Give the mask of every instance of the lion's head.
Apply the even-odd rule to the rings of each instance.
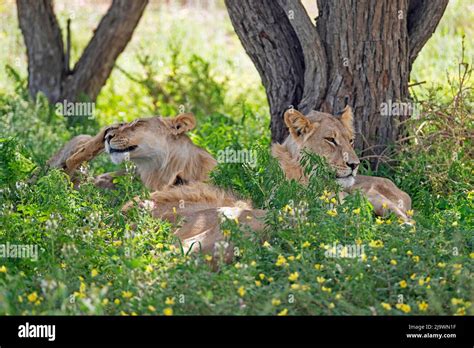
[[[115,163],[119,163],[125,160],[129,160],[135,163],[143,182],[149,189],[156,190],[168,185],[185,183],[195,181],[203,181],[207,179],[209,173],[217,163],[209,153],[196,145],[190,140],[186,133],[194,128],[197,123],[193,114],[187,113],[173,118],[167,118],[157,117],[137,119],[129,123],[123,123],[109,127],[105,132],[104,140],[106,152],[110,154],[111,160]]]
[[[324,157],[328,163],[336,172],[336,179],[341,186],[346,187],[351,187],[354,183],[354,179],[357,174],[359,160],[353,149],[354,140],[353,117],[351,108],[347,106],[340,117],[325,113],[312,111],[306,116],[296,110],[292,109],[288,110],[284,116],[284,120],[289,130],[290,134],[283,144],[274,144],[272,148],[272,153],[279,161],[287,177],[299,180],[303,179],[303,174],[302,169],[299,163],[300,157],[303,150],[309,151]]]

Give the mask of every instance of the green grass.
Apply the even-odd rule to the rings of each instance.
[[[418,100],[423,103],[422,118],[413,122],[408,129],[417,129],[423,121],[432,120],[417,141],[410,142],[390,166],[384,164],[376,174],[389,177],[413,198],[415,226],[403,225],[392,215],[376,219],[369,204],[360,196],[352,196],[343,203],[331,203],[325,191],[335,191],[336,187],[322,163],[307,187],[286,180],[269,152],[268,106],[257,73],[238,42],[226,16],[224,22],[215,19],[226,14],[220,5],[206,12],[175,7],[149,7],[130,45],[117,62],[117,67],[97,100],[97,119],[85,130],[92,134],[103,124],[156,114],[173,115],[182,108],[197,114],[198,126],[190,137],[214,155],[227,147],[256,150],[258,161],[255,168],[240,164],[221,163],[212,174],[213,182],[253,201],[255,206],[266,209],[267,243],[254,236],[245,237],[237,221],[226,221],[222,227],[235,246],[236,261],[229,265],[221,264],[217,272],[211,269],[204,255],[188,255],[178,247],[170,225],[139,211],[127,216],[120,214],[120,207],[136,195],[145,196],[150,193],[129,175],[119,179],[117,191],[106,191],[95,188],[89,181],[75,191],[66,175],[59,171],[44,172],[44,163],[63,143],[85,129],[67,125],[40,96],[35,103],[27,101],[24,49],[12,6],[0,2],[0,30],[9,49],[0,53],[0,63],[14,68],[0,70],[0,243],[38,245],[38,261],[25,258],[0,258],[0,314],[139,314],[227,314],[290,315],[473,314],[472,262],[473,258],[474,202],[472,155],[473,92],[464,91],[462,105],[454,104],[453,92],[461,80],[457,75],[461,52],[461,34],[472,35],[473,12],[466,11],[466,2],[455,1],[450,4],[437,32],[422,51],[414,67],[412,80],[428,82],[414,88]],[[73,58],[77,60],[104,8],[93,15],[94,7],[75,8]],[[361,258],[332,258],[325,255],[335,244],[365,247]],[[104,155],[90,164],[90,176],[117,168]],[[59,21],[64,25],[67,12],[62,2],[58,2]],[[465,57],[472,60],[473,48],[467,39]],[[318,163],[319,159],[309,155],[308,161]],[[34,172],[37,182],[28,183]]]

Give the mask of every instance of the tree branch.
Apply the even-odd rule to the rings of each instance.
[[[318,67],[316,66],[325,59],[321,58],[322,50],[318,51],[319,42],[314,28],[300,2],[295,0],[244,0],[240,1],[226,0],[226,6],[233,26],[243,46],[255,65],[265,87],[272,117],[271,128],[273,141],[280,142],[284,140],[288,133],[283,121],[284,111],[291,106],[298,108],[302,106],[309,110],[315,107],[322,94],[320,87],[325,87],[325,65]],[[306,91],[305,88],[316,82],[320,83]],[[302,36],[301,41],[298,35]]]
[[[316,30],[300,0],[278,0],[280,5],[290,17],[290,23],[299,39],[303,53],[305,66],[304,81],[304,94],[297,108],[304,113],[308,112],[319,107],[327,87],[327,64],[325,50],[320,38]]]
[[[434,32],[445,11],[448,1],[449,0],[410,0],[409,5],[407,21],[409,39],[410,57],[410,64],[412,64],[425,44]]]
[[[149,0],[114,0],[106,15],[102,19],[93,37],[87,46],[73,70],[73,74],[67,77],[63,84],[63,91],[62,99],[75,100],[79,94],[86,94],[91,100],[95,100],[101,88],[105,83],[113,68],[117,58],[124,49],[131,38]]]
[[[43,92],[50,100],[55,100],[60,96],[61,90],[61,81],[63,77],[64,59],[63,43],[60,29],[56,18],[54,12],[52,0],[39,0],[35,1],[23,0],[17,0],[18,20],[24,39],[27,51],[28,63],[28,85],[30,94],[34,99],[39,91]]]

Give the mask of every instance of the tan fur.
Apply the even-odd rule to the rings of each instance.
[[[290,134],[283,144],[273,144],[272,153],[278,160],[283,171],[288,179],[293,179],[306,183],[307,179],[304,175],[300,163],[300,157],[303,150],[311,151],[325,158],[329,164],[336,172],[337,179],[343,186],[345,192],[349,193],[359,190],[364,194],[374,207],[376,215],[383,215],[389,211],[407,220],[406,211],[411,209],[411,199],[406,193],[397,188],[395,184],[389,180],[384,178],[364,176],[357,176],[357,168],[359,161],[352,147],[354,134],[352,109],[345,107],[340,119],[327,113],[312,111],[306,116],[295,110],[289,110],[284,114],[285,122],[289,129]],[[334,138],[336,145],[331,143]]]
[[[232,245],[226,241],[220,230],[220,222],[227,217],[255,231],[264,230],[263,221],[264,211],[252,209],[251,202],[237,199],[233,194],[204,183],[217,162],[208,152],[194,144],[185,133],[195,128],[196,122],[193,114],[183,114],[173,118],[154,117],[107,127],[94,137],[86,136],[69,142],[51,161],[55,163],[69,163],[64,167],[71,172],[79,166],[82,160],[89,160],[104,148],[116,163],[127,159],[135,163],[142,182],[153,192],[148,200],[143,200],[137,197],[123,206],[122,211],[126,213],[134,206],[149,210],[153,217],[167,220],[175,224],[177,228],[175,234],[179,239],[185,251],[201,251],[222,257],[228,263],[233,257]],[[107,173],[96,178],[96,183],[103,187],[113,187],[112,180],[116,173]],[[113,152],[117,150],[130,150],[125,152]]]
[[[47,161],[47,166],[51,168],[57,168],[66,169],[66,160],[72,156],[75,153],[85,144],[92,138],[90,135],[78,135],[72,139],[56,153]]]
[[[156,117],[136,120],[130,123],[108,128],[105,135],[107,148],[124,149],[134,146],[139,146],[134,150],[128,152],[130,160],[136,164],[138,173],[145,186],[151,190],[159,190],[166,186],[171,185],[178,176],[185,183],[205,181],[208,177],[209,172],[214,168],[217,162],[208,152],[194,144],[185,133],[194,128],[196,123],[193,114],[183,114],[173,118],[166,118]]]

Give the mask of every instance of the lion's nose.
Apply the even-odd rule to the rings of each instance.
[[[105,139],[107,142],[111,142],[110,141],[114,136],[114,134],[109,134],[111,133],[107,134],[105,137]]]
[[[354,170],[358,167],[359,163],[360,162],[346,162],[346,165],[352,169],[350,170]]]

